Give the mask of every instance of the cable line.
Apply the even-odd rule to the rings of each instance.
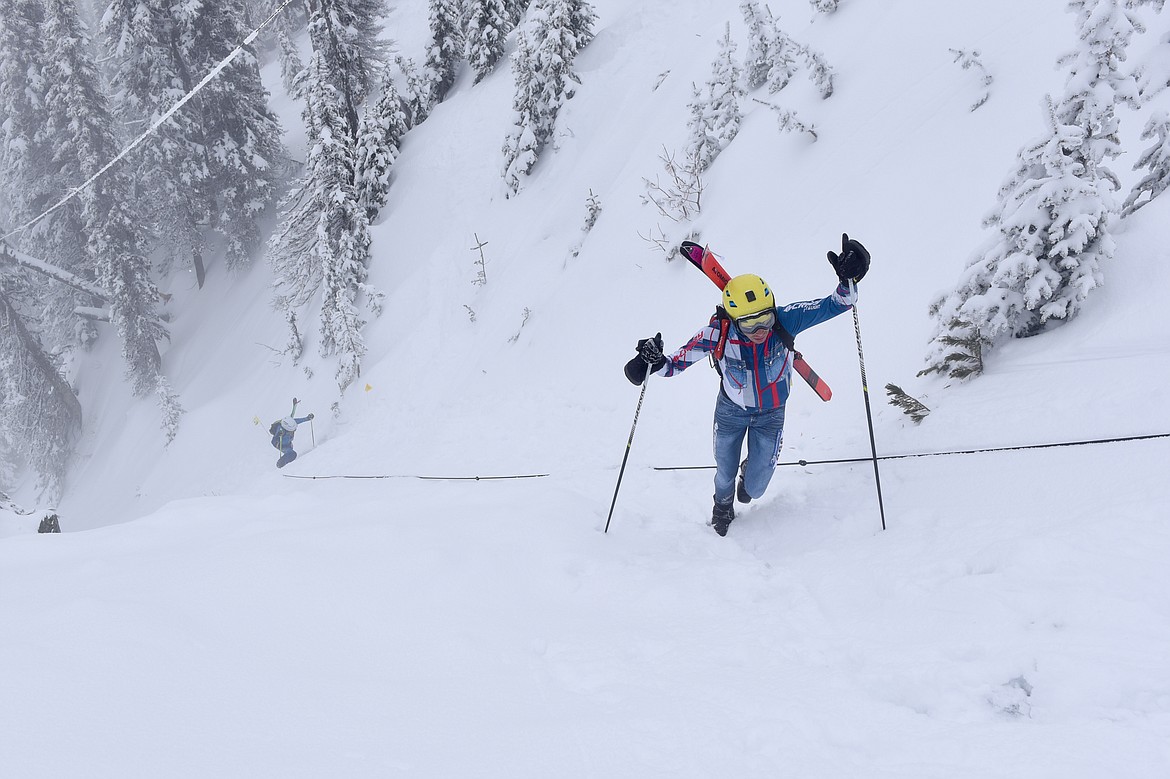
[[[79,186],[69,191],[62,199],[34,218],[0,237],[0,240],[5,240],[27,229],[60,208],[87,188],[151,135],[198,92],[213,79],[248,45],[253,42],[261,30],[280,14],[294,0],[285,0],[277,9],[256,28],[220,62],[194,87],[143,133],[86,181]]]
[[[286,478],[316,480],[339,479],[407,479],[448,481],[484,481],[540,478],[550,476],[546,473],[537,473],[535,474],[484,476],[438,476],[416,475],[327,475],[320,476],[308,475],[281,474]]]
[[[1066,442],[983,448],[937,452],[915,453],[877,456],[877,460],[892,460],[924,457],[947,456],[1015,451],[1126,442],[1164,438],[1170,438],[1170,433],[1144,435]],[[873,457],[816,460],[803,460],[777,463],[777,467],[872,462]],[[677,466],[653,467],[657,471],[696,470],[715,469],[715,465]]]

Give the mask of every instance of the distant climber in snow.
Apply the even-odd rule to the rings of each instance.
[[[280,469],[297,458],[297,454],[293,448],[293,439],[298,425],[314,419],[314,414],[310,412],[307,416],[298,418],[294,416],[298,401],[294,398],[292,411],[290,415],[273,422],[268,431],[272,434],[271,444],[282,453],[275,465]]]

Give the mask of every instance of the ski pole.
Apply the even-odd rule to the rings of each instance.
[[[886,525],[880,481],[880,477],[872,419],[871,406],[869,396],[857,305],[855,302],[852,306],[858,352],[862,386],[871,450],[879,508],[881,517],[882,529],[886,530]],[[856,296],[856,288],[854,280],[850,279],[849,286],[851,297]]]
[[[607,533],[613,513],[628,457],[631,448],[635,430],[645,394],[649,378],[649,370],[646,377],[643,382],[640,394],[627,444],[620,468],[617,483],[606,524],[603,532]]]
[[[313,447],[315,448],[315,430],[313,425],[313,421],[314,420],[310,419],[310,427]]]

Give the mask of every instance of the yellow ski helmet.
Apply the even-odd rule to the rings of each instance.
[[[733,277],[725,286],[723,296],[723,306],[732,319],[737,320],[775,308],[775,300],[768,284],[761,277],[751,274]]]

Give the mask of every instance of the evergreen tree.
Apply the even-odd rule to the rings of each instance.
[[[327,219],[338,227],[333,236],[337,254],[324,268],[324,293],[322,305],[321,341],[321,354],[325,356],[336,355],[339,363],[334,376],[342,393],[360,375],[362,359],[367,351],[361,329],[366,324],[357,311],[357,298],[363,293],[369,296],[369,301],[375,313],[380,313],[380,296],[367,285],[370,240],[368,222],[365,210],[353,197],[335,201]]]
[[[429,86],[419,71],[412,59],[399,56],[394,61],[401,72],[405,88],[405,92],[403,106],[406,113],[406,126],[410,128],[416,126],[425,120],[431,108]]]
[[[1123,68],[1129,43],[1134,33],[1142,29],[1133,12],[1122,7],[1119,0],[1070,0],[1068,8],[1077,14],[1076,27],[1081,46],[1061,60],[1069,64],[1069,73],[1064,94],[1056,107],[1059,120],[1069,124],[1078,124],[1086,129],[1085,146],[1081,154],[1090,171],[1105,176],[1119,186],[1116,176],[1100,165],[1105,158],[1117,158],[1121,153],[1116,107],[1120,102],[1136,108],[1140,103],[1134,75]]]
[[[706,170],[722,150],[726,148],[737,134],[742,120],[741,102],[745,92],[741,84],[741,71],[735,59],[736,44],[731,40],[729,23],[719,43],[720,51],[713,65],[712,75],[706,86],[705,93],[695,86],[691,105],[691,118],[688,124],[691,136],[686,156],[697,161],[700,174]]]
[[[429,86],[429,98],[425,113],[429,113],[434,106],[443,101],[454,84],[458,69],[464,53],[463,16],[460,0],[429,0],[429,20],[431,40],[424,65],[425,78]]]
[[[38,142],[39,132],[44,125],[47,109],[43,99],[45,84],[41,70],[44,59],[43,7],[39,0],[0,0],[0,180],[3,184],[9,209],[8,217],[14,224],[22,224],[38,215],[44,207],[51,205],[44,163],[52,153]]]
[[[47,0],[44,33],[46,50],[42,67],[45,81],[46,116],[39,134],[42,147],[53,149],[50,173],[53,183],[53,202],[58,202],[121,152],[113,132],[113,121],[93,58],[88,30],[79,17],[74,0]],[[84,192],[47,217],[52,229],[60,233],[44,252],[60,267],[92,280],[94,263],[84,255],[89,214],[85,213],[88,194]]]
[[[1101,283],[1100,262],[1111,258],[1114,245],[1105,228],[1114,207],[1112,193],[1103,178],[1086,176],[1086,168],[1079,155],[1085,144],[1086,129],[1077,125],[1060,124],[1055,105],[1048,103],[1049,134],[1021,150],[1016,169],[999,193],[1000,204],[984,223],[995,230],[994,237],[973,257],[955,290],[931,306],[937,323],[928,356],[928,364],[939,371],[955,339],[964,339],[977,331],[991,346],[1006,337],[1035,335],[1051,318],[1064,319],[1074,315],[1087,294]]]
[[[402,101],[388,72],[383,81],[382,95],[373,108],[366,111],[361,122],[357,144],[355,175],[358,202],[365,208],[369,222],[373,221],[386,201],[391,167],[398,156],[401,139],[407,131],[406,116]]]
[[[534,64],[534,56],[527,31],[522,30],[517,37],[517,49],[512,56],[511,66],[516,83],[513,105],[516,115],[514,130],[506,138],[502,149],[505,157],[503,174],[507,191],[514,195],[522,189],[522,177],[527,176],[537,159],[538,154],[544,143],[544,138],[551,133],[552,120],[546,106],[539,102],[538,72]]]
[[[833,94],[835,73],[828,63],[824,55],[811,49],[807,46],[799,46],[798,50],[805,60],[809,79],[817,89],[823,99],[827,99]]]
[[[209,192],[214,204],[213,226],[227,239],[226,258],[229,269],[250,264],[252,253],[260,243],[258,217],[274,198],[277,172],[276,162],[284,154],[279,123],[267,106],[268,94],[260,79],[259,65],[251,48],[246,46],[219,74],[202,88],[195,99],[204,130],[203,136],[207,151]],[[197,74],[209,73],[243,41],[248,32],[243,22],[243,8],[238,1],[201,6],[201,13],[184,24],[185,56],[188,71]]]
[[[37,474],[40,488],[54,501],[60,496],[66,470],[76,440],[81,431],[82,413],[76,397],[34,334],[29,331],[8,292],[12,280],[0,275],[0,442],[9,459],[17,459]]]
[[[749,44],[744,66],[745,87],[750,90],[766,84],[771,95],[785,88],[798,69],[797,60],[802,48],[783,30],[766,5],[761,8],[757,0],[743,0],[741,8],[749,33]]]
[[[1137,69],[1136,76],[1139,84],[1139,88],[1143,101],[1147,101],[1155,95],[1170,87],[1170,34],[1164,34],[1160,40],[1160,44],[1148,54],[1146,59]],[[1164,0],[1130,0],[1129,6],[1133,7],[1145,5],[1153,6],[1156,12],[1161,13],[1164,6]]]
[[[467,58],[475,75],[474,82],[477,83],[492,71],[503,55],[506,36],[512,27],[507,17],[505,0],[470,0],[467,30]]]
[[[276,277],[276,306],[285,312],[293,336],[292,351],[298,355],[301,347],[297,313],[322,291],[320,313],[321,355],[338,357],[337,379],[342,392],[360,373],[360,363],[366,347],[360,331],[364,323],[356,311],[357,297],[364,296],[368,307],[378,314],[381,297],[366,284],[370,239],[366,206],[359,202],[356,174],[355,141],[348,131],[344,98],[328,74],[321,51],[312,57],[304,117],[309,134],[310,148],[303,177],[282,201],[283,225],[269,241],[269,255]]]
[[[769,11],[761,8],[757,0],[742,0],[741,9],[748,31],[748,48],[743,65],[745,86],[751,91],[767,83],[773,64],[773,44],[775,40],[775,24]]]
[[[747,90],[753,90],[766,84],[771,95],[785,88],[799,69],[798,61],[803,61],[809,77],[824,99],[832,95],[834,73],[824,56],[805,45],[798,44],[782,29],[767,7],[761,7],[757,0],[743,0],[741,8],[748,30],[748,49],[744,62],[744,83]]]
[[[253,29],[257,24],[275,14],[271,27],[277,38],[281,32],[291,38],[304,29],[308,21],[309,2],[301,3],[292,2],[286,4],[286,0],[247,0],[245,7],[245,20]]]
[[[1048,133],[1020,151],[1016,169],[999,193],[999,205],[984,222],[995,231],[993,238],[971,259],[955,291],[937,300],[931,308],[937,324],[927,356],[928,370],[946,371],[947,340],[962,337],[954,329],[972,330],[991,345],[1006,337],[1035,335],[1055,320],[1067,320],[1077,314],[1088,294],[1103,282],[1101,266],[1113,257],[1114,246],[1109,227],[1119,212],[1117,178],[1103,163],[1120,153],[1115,105],[1137,101],[1134,80],[1119,67],[1136,26],[1133,17],[1114,0],[1071,0],[1069,8],[1077,13],[1077,32],[1083,46],[1062,61],[1070,64],[1066,90],[1060,102],[1047,101]]]
[[[151,215],[150,222],[168,261],[189,256],[202,284],[205,228],[213,227],[225,235],[228,267],[244,266],[259,241],[257,216],[274,197],[276,162],[282,151],[278,122],[269,111],[254,52],[245,47],[142,145],[135,177],[141,183],[141,208]],[[246,39],[242,0],[213,5],[197,1],[173,8],[169,0],[112,0],[101,23],[115,66],[112,79],[119,118],[136,127],[151,124],[191,91]]]
[[[51,183],[50,200],[55,205],[120,152],[113,130],[114,125],[93,59],[89,34],[72,0],[47,0],[44,33],[46,49],[41,70],[44,75],[46,115],[38,134],[39,144],[53,150],[48,176]],[[52,260],[55,266],[91,282],[96,276],[96,261],[89,252],[88,236],[93,228],[92,190],[86,190],[66,202],[37,226],[39,238],[33,251]],[[78,306],[98,307],[102,302],[76,288],[53,282],[40,287],[42,306],[51,316],[42,319],[42,337],[60,349],[77,343],[87,347],[98,337],[93,322],[73,315]]]
[[[513,56],[512,68],[517,83],[513,104],[517,114],[514,128],[504,143],[505,162],[504,175],[508,191],[514,195],[521,189],[521,176],[528,175],[540,152],[553,139],[558,111],[573,95],[580,80],[573,69],[573,62],[580,50],[592,40],[596,15],[591,5],[584,0],[536,0],[529,10],[528,20],[518,36],[518,50]]]
[[[885,386],[890,404],[901,409],[915,424],[919,424],[930,413],[930,409],[917,399],[909,395],[899,386],[888,382]]]
[[[165,385],[157,343],[168,336],[154,308],[158,297],[143,250],[143,236],[130,209],[132,188],[122,165],[117,165],[63,206],[58,213],[66,214],[82,240],[83,261],[70,270],[96,282],[108,296],[110,320],[122,340],[124,357],[135,394],[142,396]],[[113,119],[102,91],[87,32],[78,15],[75,0],[48,0],[45,33],[49,48],[43,70],[48,84],[45,101],[50,107],[43,134],[55,148],[53,173],[63,192],[92,178],[119,150]],[[182,410],[170,389],[159,395],[168,434],[172,436]]]
[[[351,139],[356,138],[359,118],[358,108],[375,84],[378,74],[387,64],[390,44],[381,40],[383,19],[387,12],[385,0],[309,0],[309,31],[313,50],[318,56],[319,65],[314,79],[326,78],[336,90],[341,102],[346,129]]]
[[[1149,172],[1134,186],[1124,203],[1123,215],[1128,215],[1145,205],[1170,187],[1170,114],[1165,111],[1158,111],[1150,117],[1142,133],[1142,139],[1154,139],[1155,143],[1144,151],[1134,166],[1135,170],[1146,168]],[[1146,199],[1142,200],[1142,195],[1149,195]]]
[[[518,26],[522,19],[530,4],[530,0],[504,0],[505,11],[506,19],[510,29]]]
[[[84,180],[70,164],[69,139],[58,138],[54,128],[64,125],[49,118],[63,110],[60,101],[59,66],[52,74],[46,70],[54,66],[52,53],[45,48],[53,44],[43,3],[0,0],[0,178],[7,207],[7,221],[18,226],[42,217],[18,235],[20,249],[51,260],[71,273],[85,273],[85,240],[78,202],[74,201],[44,217],[43,213]],[[52,281],[46,284],[29,284],[20,289],[19,302],[29,310],[40,311],[30,328],[53,352],[91,343],[96,333],[93,324],[74,315],[76,306],[95,304],[69,287]]]
[[[132,177],[138,184],[137,210],[145,214],[163,255],[164,270],[177,261],[193,266],[201,280],[206,242],[201,228],[211,220],[207,147],[204,128],[197,113],[188,106],[173,115],[143,142],[132,159]],[[118,120],[137,130],[145,129],[168,111],[194,85],[187,64],[181,57],[180,22],[187,18],[175,16],[166,0],[112,0],[100,22],[111,65],[110,85],[113,90],[113,106]],[[187,6],[186,11],[198,10],[198,6]]]
[[[294,99],[302,98],[301,87],[301,82],[305,69],[298,50],[288,32],[281,30],[278,34],[277,42],[279,50],[282,84],[287,94]]]

